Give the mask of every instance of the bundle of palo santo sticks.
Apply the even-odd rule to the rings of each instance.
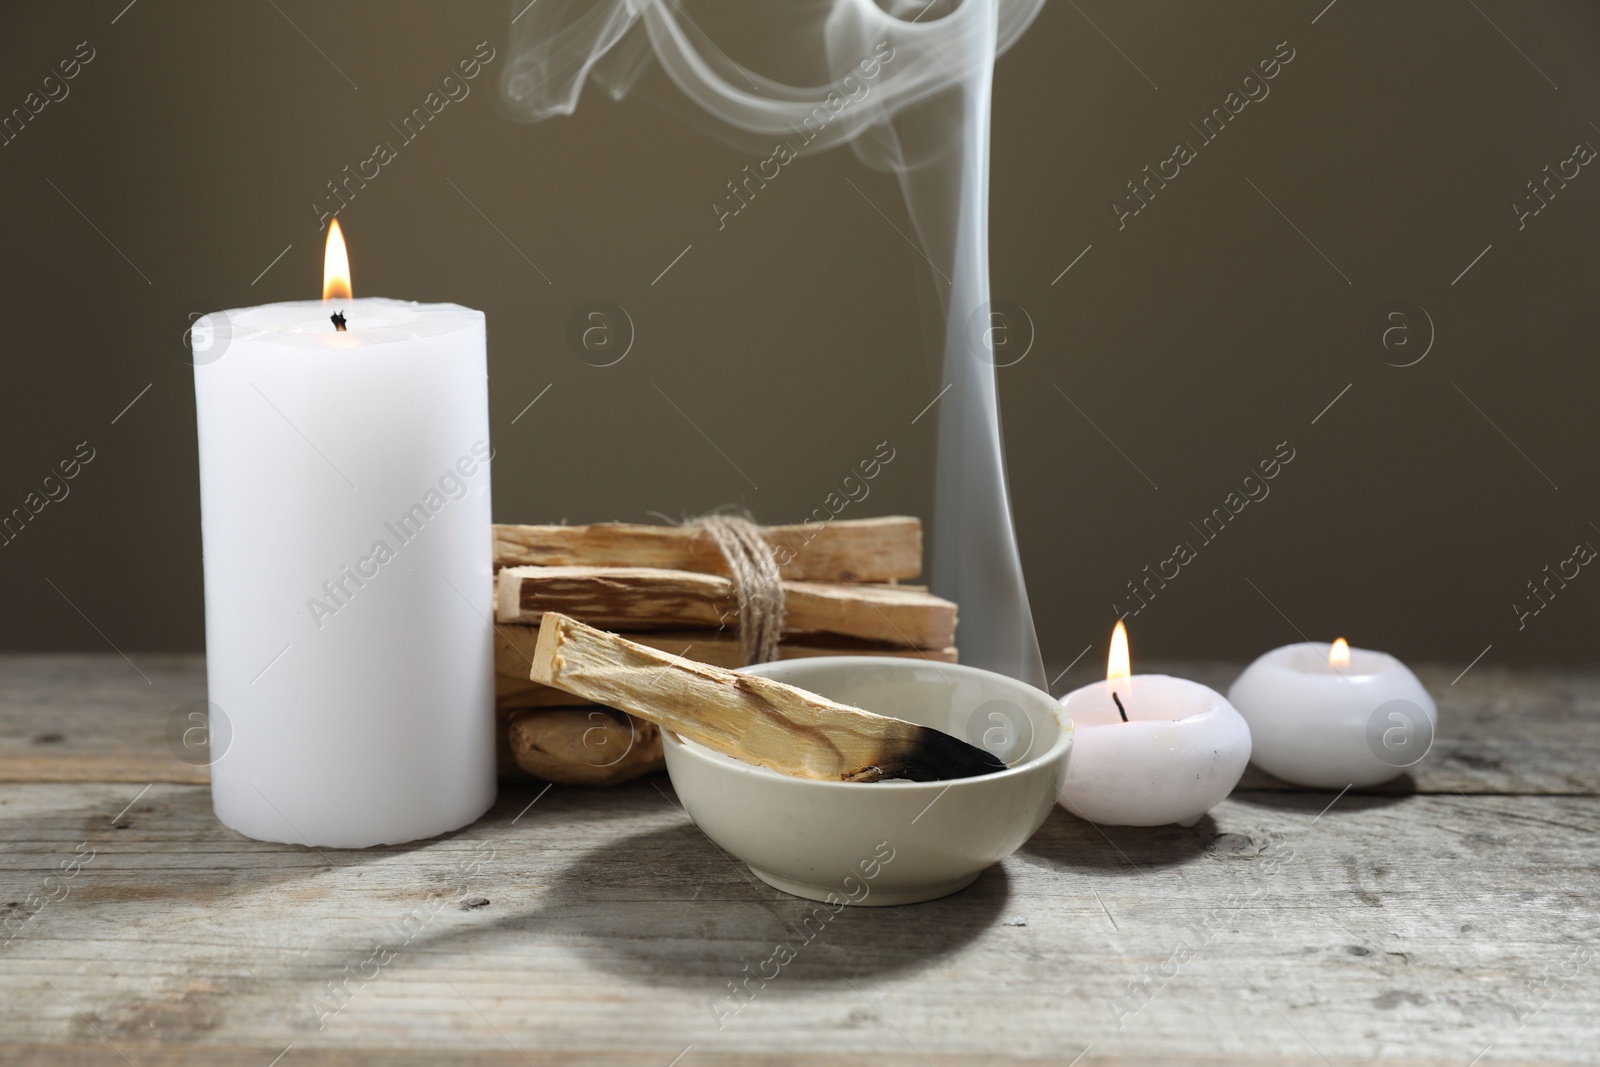
[[[729,668],[744,666],[738,628],[740,601],[728,558],[702,525],[660,526],[609,523],[584,526],[495,525],[495,676],[502,774],[520,770],[563,784],[605,785],[627,780],[662,768],[660,733],[653,724],[529,680],[542,614],[557,612],[677,657]],[[754,528],[773,554],[785,601],[777,659],[846,654],[906,656],[955,663],[956,605],[902,580],[916,578],[922,571],[921,524],[915,517],[890,517],[829,523]]]

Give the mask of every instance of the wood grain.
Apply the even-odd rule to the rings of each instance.
[[[162,732],[171,708],[204,692],[199,658],[133,656],[149,681],[113,656],[0,656],[0,888],[0,1060],[21,1064],[268,1067],[365,1064],[668,1067],[817,1064],[886,1067],[971,1064],[1134,1065],[1413,1065],[1592,1064],[1600,1044],[1600,908],[1600,672],[1474,669],[1452,686],[1463,665],[1417,668],[1440,704],[1441,738],[1406,795],[1307,793],[1281,783],[1238,791],[1193,828],[1100,829],[1056,811],[1029,844],[956,897],[906,908],[844,910],[719,1030],[712,1006],[797,930],[814,906],[761,885],[687,821],[662,775],[604,790],[508,784],[485,819],[458,833],[400,848],[335,851],[251,842],[215,823],[207,788],[162,775],[198,776],[169,753]],[[320,1028],[312,1001],[419,913],[429,921]],[[59,898],[33,914],[25,904],[81,845],[96,850]],[[1141,665],[1227,687],[1236,665]],[[1057,683],[1064,689],[1094,676],[1081,669]]]
[[[497,565],[644,567],[728,575],[727,563],[713,542],[694,526],[664,526],[618,523],[603,523],[577,526],[494,525],[494,558]],[[781,576],[790,580],[880,582],[918,577],[922,566],[921,521],[913,517],[893,516],[869,519],[762,527],[762,535],[775,552]]]
[[[151,684],[117,655],[83,654],[59,655],[0,653],[0,782],[52,781],[209,782],[206,768],[188,766],[171,752],[163,735],[168,719],[179,707],[205,696],[204,658],[191,654],[138,655],[135,662]],[[1516,671],[1479,665],[1453,687],[1462,666],[1420,664],[1412,666],[1439,704],[1440,732],[1430,756],[1401,779],[1365,792],[1566,795],[1600,795],[1600,766],[1595,738],[1600,737],[1600,672],[1559,669]],[[1139,669],[1191,678],[1224,692],[1243,666],[1202,662],[1141,662]],[[1104,675],[1087,655],[1070,673],[1046,672],[1058,679],[1052,691],[1060,694]],[[1267,776],[1250,767],[1240,788],[1300,792],[1302,788]]]
[[[673,570],[626,567],[516,567],[501,569],[496,576],[496,622],[537,624],[545,611],[560,612],[604,628],[627,631],[696,628],[718,630],[736,623],[738,607],[731,580],[720,576]],[[819,632],[916,648],[942,649],[954,644],[957,605],[927,593],[892,587],[785,581],[785,634]]]
[[[86,654],[0,654],[0,781],[32,781],[209,782],[207,769],[186,763],[169,748],[165,734],[170,718],[207,697],[203,659],[195,655],[137,655],[132,664],[116,655]]]
[[[11,784],[0,795],[0,856],[9,893],[26,893],[82,841],[98,850],[67,896],[33,917],[0,954],[0,1033],[9,1062],[122,1064],[110,1041],[134,1063],[269,1062],[293,1044],[278,1067],[299,1063],[510,1062],[640,1065],[712,1063],[1066,1063],[1092,1045],[1082,1063],[1345,1064],[1380,1062],[1463,1066],[1491,1044],[1483,1063],[1588,1063],[1600,1041],[1594,964],[1546,987],[1592,939],[1600,807],[1593,798],[1349,797],[1318,818],[1330,795],[1247,794],[1230,799],[1194,828],[1103,832],[1057,811],[1028,846],[957,896],[915,907],[842,911],[721,1030],[711,1007],[797,930],[814,907],[759,884],[686,821],[662,779],[597,790],[508,788],[486,818],[464,832],[409,847],[341,852],[248,842],[215,824],[205,789],[159,784],[112,826],[136,790],[125,785]],[[313,1000],[378,945],[397,952],[320,1030]],[[1109,1006],[1134,986],[1150,990],[1141,1011],[1126,1017]],[[416,913],[429,917],[409,943],[399,943],[393,925]],[[1183,945],[1191,957],[1160,979],[1163,964]],[[412,1061],[384,1052],[406,1045]]]

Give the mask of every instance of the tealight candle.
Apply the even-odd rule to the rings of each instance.
[[[329,236],[323,300],[284,303],[213,314],[194,323],[195,375],[200,471],[212,796],[218,819],[251,838],[317,846],[358,847],[405,842],[457,829],[482,815],[495,798],[491,529],[485,325],[483,313],[458,306],[350,297],[347,260],[336,222]]]
[[[1244,719],[1219,693],[1195,682],[1163,675],[1132,675],[1125,627],[1119,620],[1113,633],[1106,681],[1091,683],[1061,698],[1062,707],[1071,720],[1075,735],[1058,786],[1058,800],[1068,811],[1097,824],[1133,826],[1192,825],[1230,793],[1239,780],[1252,752],[1251,732]]]
[[[1260,768],[1288,782],[1320,788],[1366,787],[1390,780],[1421,760],[1432,744],[1437,720],[1436,705],[1418,679],[1405,665],[1386,653],[1350,647],[1342,637],[1330,645],[1309,642],[1285,646],[1262,655],[1243,672],[1229,690],[1229,698],[1248,722],[1254,739],[1253,760]]]

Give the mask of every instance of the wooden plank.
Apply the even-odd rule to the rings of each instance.
[[[376,1047],[312,1048],[294,1044],[292,1061],[284,1057],[283,1067],[353,1067],[360,1064],[381,1067],[528,1067],[532,1061],[541,1067],[660,1067],[668,1060],[614,1048],[592,1051],[536,1050],[537,1062],[510,1048],[465,1051],[438,1047],[420,1051]],[[285,1049],[221,1047],[208,1044],[194,1047],[142,1045],[135,1048],[140,1067],[277,1067],[270,1062]],[[92,1065],[127,1067],[127,1063],[110,1046],[75,1043],[69,1046],[33,1044],[7,1047],[7,1064],[31,1067],[86,1067]],[[820,1060],[832,1067],[929,1067],[934,1064],[967,1067],[971,1061],[965,1057],[923,1056],[913,1053],[876,1052],[868,1054],[843,1053]],[[735,1053],[698,1052],[692,1060],[683,1060],[684,1067],[788,1067],[806,1060],[803,1053],[742,1051]],[[1002,1055],[989,1061],[1004,1064],[1066,1063],[1057,1060],[1017,1059]],[[1286,1062],[1287,1067],[1327,1067],[1320,1061]],[[1185,1067],[1201,1061],[1183,1059]],[[670,1060],[672,1050],[663,1053]]]
[[[386,1047],[312,1048],[293,1044],[291,1060],[285,1055],[282,1067],[352,1067],[369,1064],[378,1067],[528,1067],[531,1062],[543,1067],[662,1067],[674,1054],[672,1050],[653,1056],[616,1048],[587,1051],[536,1049],[537,1061],[511,1048],[466,1050],[438,1047],[415,1051]],[[138,1067],[278,1067],[269,1061],[284,1053],[284,1048],[221,1047],[207,1044],[195,1047],[144,1045],[135,1047]],[[108,1046],[76,1043],[69,1045],[24,1045],[7,1047],[7,1064],[31,1067],[127,1067],[127,1062]],[[969,1067],[970,1058],[944,1056],[936,1052],[927,1057],[914,1053],[877,1052],[865,1054],[842,1053],[817,1060],[831,1067]],[[808,1060],[803,1053],[746,1051],[723,1053],[698,1051],[693,1058],[680,1061],[686,1067],[788,1067]],[[1017,1059],[1002,1054],[988,1061],[1003,1064],[1066,1064],[1059,1060]],[[1327,1067],[1321,1060],[1286,1061],[1286,1067]],[[1180,1062],[1186,1067],[1201,1062],[1185,1058]],[[1130,1061],[1114,1060],[1113,1067]],[[1174,1067],[1179,1061],[1164,1061]]]
[[[163,740],[170,709],[204,692],[198,657],[134,657],[143,677],[117,656],[50,657],[0,656],[0,811],[0,1022],[7,1062],[89,1064],[433,1063],[670,1064],[841,1064],[1072,1063],[1157,1064],[1554,1063],[1588,1063],[1600,1041],[1600,929],[1596,754],[1600,674],[1574,671],[1518,672],[1421,667],[1418,673],[1439,699],[1444,733],[1408,797],[1242,789],[1193,828],[1098,829],[1057,811],[1028,845],[960,895],[915,907],[840,913],[734,1016],[714,1012],[731,983],[760,968],[813,907],[762,885],[686,822],[662,776],[605,790],[507,785],[489,816],[458,834],[399,848],[345,852],[249,842],[214,822],[207,788],[158,780],[180,764]],[[410,918],[415,934],[319,1028],[313,999],[368,960]],[[18,783],[17,775],[77,777],[145,771],[144,781]],[[1225,688],[1235,667],[1154,665]],[[62,864],[94,853],[61,883]]]
[[[167,743],[166,732],[170,719],[206,696],[203,658],[193,655],[133,655],[133,665],[116,654],[8,654],[0,654],[0,781],[208,782],[207,769],[184,762]]]
[[[720,576],[651,568],[517,567],[501,569],[496,576],[496,622],[536,624],[544,611],[557,611],[610,630],[653,630],[691,628],[720,629],[736,622],[738,607],[731,580]],[[821,632],[910,647],[942,649],[955,643],[956,605],[931,594],[892,587],[785,581],[785,634]]]
[[[619,523],[603,523],[578,526],[494,525],[494,557],[497,565],[640,567],[701,572],[726,576],[729,572],[723,555],[701,529],[693,526],[662,526]],[[913,517],[892,516],[868,519],[762,527],[762,535],[774,551],[782,577],[790,580],[881,582],[918,577],[922,566],[921,521]]]
[[[798,931],[815,906],[763,886],[688,823],[659,777],[607,790],[508,788],[485,819],[460,833],[409,846],[340,852],[249,842],[215,824],[205,788],[159,783],[116,819],[137,791],[126,784],[11,784],[0,787],[0,873],[8,901],[24,898],[82,844],[96,851],[61,898],[30,917],[0,953],[0,1033],[9,1062],[64,1063],[267,1063],[460,1062],[641,1065],[754,1064],[1070,1063],[1089,1046],[1082,1064],[1443,1064],[1538,1063],[1589,1063],[1600,1040],[1595,942],[1600,800],[1584,797],[1345,796],[1325,812],[1329,795],[1237,794],[1194,828],[1098,829],[1057,811],[1024,849],[953,898],[895,909],[844,909],[806,942]],[[716,1012],[731,983],[760,968],[782,942],[797,952],[736,1014]],[[394,954],[319,1024],[318,996],[372,957],[377,945]]]
[[[0,654],[0,781],[51,781],[208,782],[205,768],[186,765],[169,749],[164,733],[169,717],[182,705],[205,696],[203,659],[196,655],[134,656],[150,685],[116,654]],[[1600,767],[1596,738],[1600,736],[1600,671],[1557,669],[1517,671],[1478,665],[1452,686],[1462,667],[1424,664],[1413,667],[1439,703],[1441,728],[1433,753],[1407,776],[1368,792],[1600,795]],[[1138,664],[1138,669],[1193,678],[1224,691],[1240,671],[1239,665],[1154,661]],[[1092,680],[1105,667],[1091,664],[1092,653],[1056,682],[1054,692],[1064,692]],[[1240,788],[1301,791],[1250,768]]]

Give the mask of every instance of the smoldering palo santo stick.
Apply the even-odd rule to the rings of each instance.
[[[672,656],[584,624],[560,613],[544,613],[530,679],[624,711],[727,755],[789,775],[820,780],[867,782],[896,778],[925,781],[961,778],[1004,770],[1006,765],[987,751],[940,731],[834,702],[797,687]]]

